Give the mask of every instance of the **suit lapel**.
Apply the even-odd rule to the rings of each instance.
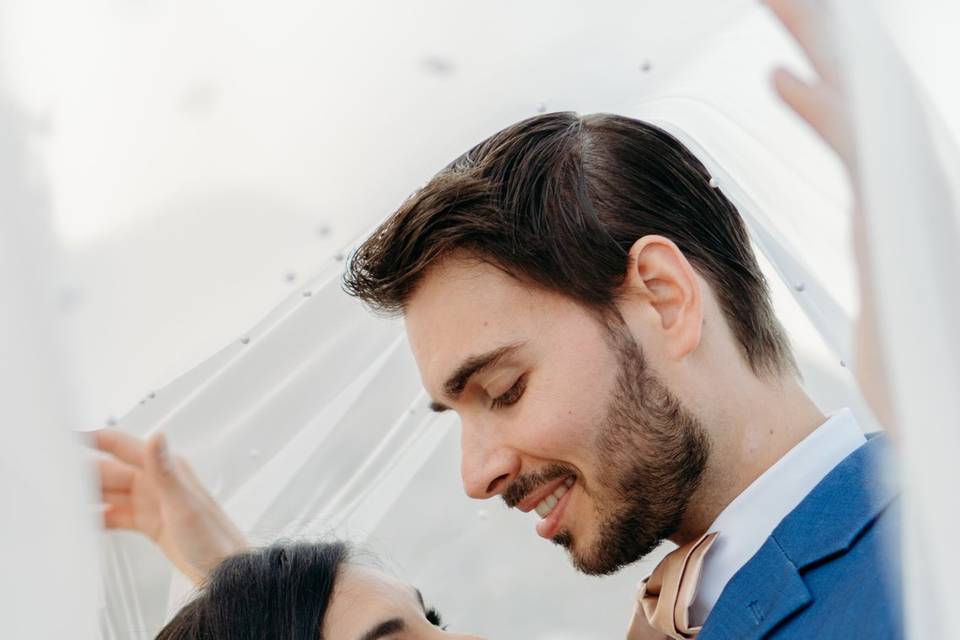
[[[884,436],[872,438],[835,467],[778,526],[757,553],[728,583],[710,614],[697,640],[746,640],[762,637],[787,618],[811,603],[813,599],[802,577],[802,569],[830,556],[845,552],[856,540],[859,535],[896,497],[896,489],[888,476],[889,444]]]
[[[829,556],[847,551],[861,534],[897,496],[898,490],[892,478],[893,462],[888,439],[882,435],[871,438],[834,468],[775,530],[772,535],[800,570]]]
[[[703,629],[697,640],[743,640],[762,637],[781,621],[810,603],[812,598],[797,568],[773,538],[769,538],[746,566],[731,579],[710,615]]]

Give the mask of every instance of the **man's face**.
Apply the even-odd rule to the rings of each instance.
[[[608,573],[645,555],[676,529],[706,464],[708,443],[702,426],[654,374],[626,327],[614,320],[603,321],[599,315],[563,296],[524,284],[485,262],[466,258],[452,258],[430,271],[416,291],[406,310],[407,331],[422,378],[436,409],[452,409],[460,415],[462,430],[462,477],[467,494],[480,500],[500,495],[509,506],[538,513],[537,534],[567,547],[576,566],[586,573]]]

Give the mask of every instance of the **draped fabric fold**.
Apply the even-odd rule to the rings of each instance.
[[[912,638],[954,634],[944,631],[960,628],[960,612],[952,603],[960,555],[945,533],[956,528],[960,517],[949,507],[958,478],[956,455],[960,448],[960,341],[955,328],[960,325],[960,199],[960,172],[956,163],[957,144],[868,1],[831,2],[840,37],[843,67],[850,93],[859,148],[857,160],[863,191],[867,251],[870,257],[867,278],[875,297],[875,313],[890,392],[904,488],[903,539],[907,625]]]

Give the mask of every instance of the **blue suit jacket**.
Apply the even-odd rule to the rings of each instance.
[[[729,581],[705,623],[698,640],[746,640],[763,638],[816,640],[863,638],[876,639],[903,638],[899,541],[899,502],[896,489],[889,480],[889,443],[884,436],[873,437],[834,468],[778,526],[751,560]]]

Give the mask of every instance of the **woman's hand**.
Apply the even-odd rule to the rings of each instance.
[[[817,75],[813,82],[806,82],[784,67],[775,69],[772,80],[774,87],[784,102],[811,126],[819,135],[840,157],[852,178],[856,179],[856,160],[855,141],[840,71],[840,63],[834,42],[829,33],[830,24],[822,2],[818,0],[763,0],[801,47]]]
[[[195,583],[199,583],[224,557],[247,547],[247,540],[198,480],[187,462],[170,453],[163,434],[156,434],[146,441],[114,430],[103,430],[96,433],[96,448],[110,456],[97,461],[102,501],[106,507],[104,522],[106,528],[138,531],[153,540],[175,566]]]
[[[841,76],[836,44],[829,31],[830,23],[821,0],[763,0],[797,41],[811,63],[818,77],[810,84],[784,68],[778,68],[773,75],[773,85],[784,102],[810,125],[839,156],[849,175],[855,199],[852,215],[852,237],[860,299],[860,310],[855,326],[856,374],[863,395],[880,423],[889,429],[895,429],[895,418],[876,319],[877,313],[871,275],[870,257],[867,245],[866,217],[868,213],[862,209],[860,177],[857,167],[857,142],[849,110],[849,103]]]

